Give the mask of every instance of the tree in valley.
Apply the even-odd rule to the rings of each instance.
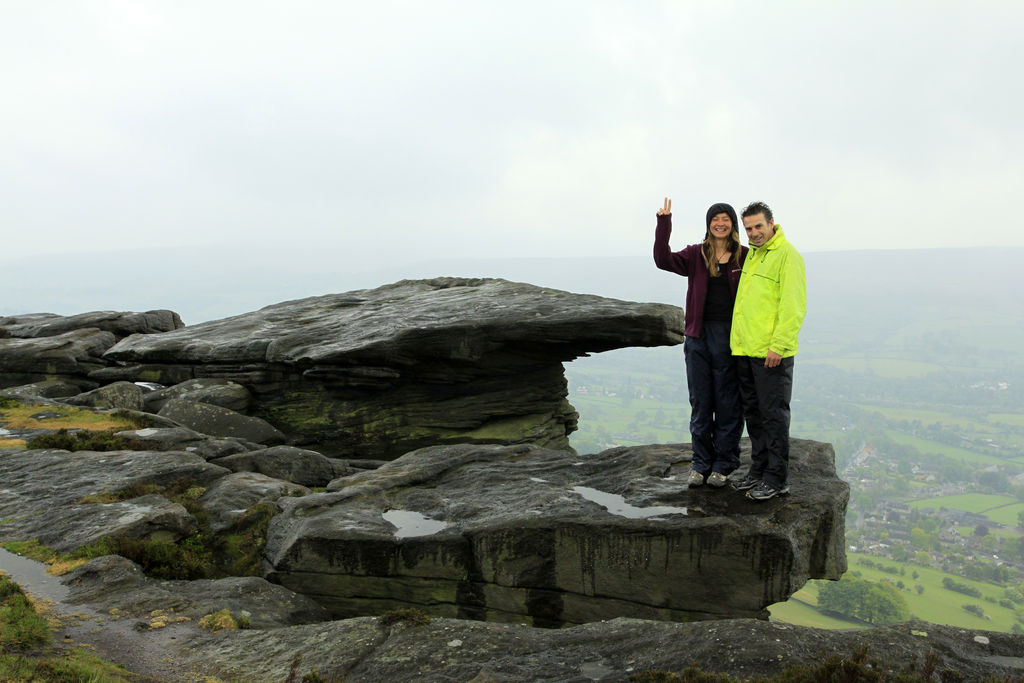
[[[906,620],[911,616],[905,600],[896,587],[886,581],[877,583],[846,576],[839,581],[822,584],[819,590],[818,607],[823,610],[876,625],[887,625]]]

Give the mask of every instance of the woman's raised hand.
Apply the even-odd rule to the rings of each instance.
[[[671,200],[667,196],[664,201],[664,207],[658,210],[657,215],[671,215]]]

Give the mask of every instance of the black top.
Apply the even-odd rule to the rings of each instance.
[[[725,273],[729,264],[719,264],[719,277],[708,277],[708,287],[705,301],[704,314],[704,320],[721,321],[731,321],[733,309],[733,300],[730,292],[728,280]]]

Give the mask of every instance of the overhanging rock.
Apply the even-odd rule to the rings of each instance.
[[[688,489],[683,482],[693,453],[684,445],[619,448],[588,456],[527,446],[455,446],[426,448],[405,455],[380,468],[336,480],[325,493],[281,501],[284,511],[270,522],[266,556],[266,577],[313,598],[338,617],[379,614],[395,608],[416,607],[440,616],[557,626],[625,616],[675,621],[766,616],[765,607],[788,598],[810,578],[838,579],[846,569],[843,518],[850,488],[835,476],[833,451],[829,444],[794,440],[791,449],[791,494],[758,504],[733,489]],[[749,463],[749,446],[742,456]]]
[[[679,344],[683,338],[683,310],[672,305],[635,303],[493,279],[440,278],[429,280],[404,281],[383,287],[280,303],[251,313],[158,334],[135,335],[120,342],[103,356],[124,366],[103,369],[103,379],[145,380],[171,385],[189,378],[218,377],[241,383],[253,393],[252,413],[286,433],[295,442],[326,454],[349,457],[392,458],[419,447],[453,443],[528,443],[569,451],[567,435],[576,429],[577,414],[569,403],[562,363],[590,353],[625,347]]]

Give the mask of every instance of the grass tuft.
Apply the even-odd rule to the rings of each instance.
[[[58,553],[53,549],[41,544],[37,538],[23,541],[9,541],[0,543],[0,546],[12,553],[43,563],[48,564],[52,563],[58,557]]]
[[[21,588],[7,577],[0,575],[0,616],[0,652],[9,652],[17,650],[27,650],[49,644],[51,634],[49,625],[37,612]]]
[[[432,620],[424,611],[414,608],[402,608],[389,611],[380,616],[380,624],[385,627],[391,626],[398,623],[404,623],[410,626],[420,626],[429,624]]]
[[[269,522],[279,511],[275,503],[261,503],[249,509],[227,530],[213,540],[213,554],[218,570],[229,576],[261,576],[261,559]]]
[[[251,623],[248,617],[244,615],[235,616],[226,608],[204,616],[198,622],[199,626],[214,632],[225,630],[237,630],[250,628]]]
[[[137,450],[138,442],[115,435],[119,429],[111,429],[99,431],[91,431],[85,430],[71,431],[62,428],[56,432],[39,435],[28,440],[27,449],[58,449],[70,451],[98,451],[102,452],[128,450]]]

